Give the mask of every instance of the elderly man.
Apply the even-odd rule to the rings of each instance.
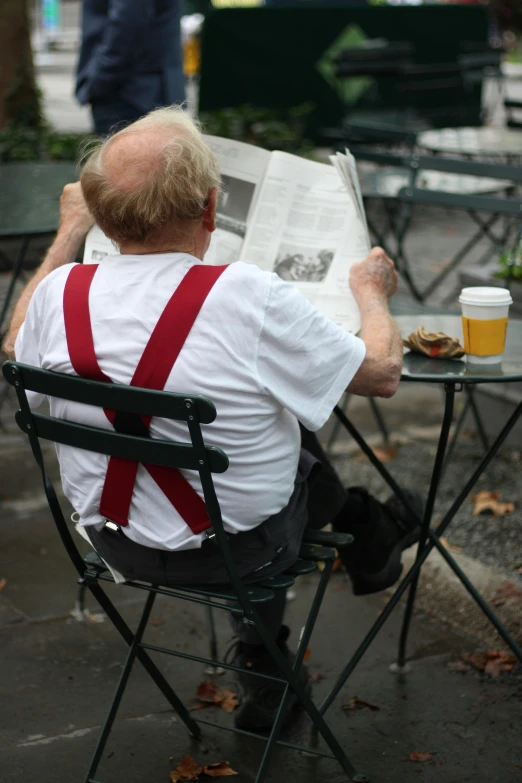
[[[86,161],[79,184],[66,186],[61,201],[61,224],[53,246],[17,304],[5,346],[19,361],[65,373],[109,378],[118,383],[131,382],[152,332],[163,346],[184,327],[188,333],[175,364],[166,368],[166,391],[205,394],[216,403],[217,420],[204,434],[230,456],[230,469],[214,479],[234,557],[246,582],[279,573],[296,559],[306,523],[319,528],[332,521],[335,529],[353,532],[357,542],[343,556],[356,594],[372,593],[394,583],[401,573],[401,551],[418,538],[418,528],[396,501],[380,504],[361,488],[343,489],[313,433],[325,423],[342,392],[390,398],[396,391],[401,371],[402,344],[387,305],[398,284],[393,264],[379,247],[350,271],[350,284],[361,311],[361,337],[352,336],[319,313],[291,284],[242,261],[220,268],[202,265],[214,228],[220,178],[216,160],[194,123],[179,108],[157,110],[103,142]],[[99,554],[124,576],[168,585],[225,584],[227,576],[218,551],[191,523],[190,512],[176,507],[177,498],[140,466],[126,502],[117,494],[106,456],[61,446],[58,453],[64,490]],[[272,725],[280,686],[241,674],[242,702],[235,721],[241,728],[260,729]],[[119,247],[120,255],[105,257],[97,267],[72,264],[93,219]],[[240,625],[234,661],[269,674],[272,664],[253,629]],[[111,426],[100,409],[52,399],[53,415],[103,427]],[[283,624],[284,593],[261,608],[263,619],[286,655],[288,630]],[[151,437],[182,438],[181,424],[153,419]],[[187,472],[181,492],[192,493],[189,505],[202,501],[198,476]],[[187,328],[185,310],[196,299],[198,304]],[[154,358],[162,360],[161,347]]]

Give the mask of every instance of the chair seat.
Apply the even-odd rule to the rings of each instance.
[[[280,577],[264,580],[257,585],[247,587],[247,593],[249,598],[252,603],[260,603],[274,599],[273,589],[283,589],[292,585],[295,581],[288,575],[281,575]],[[172,586],[173,590],[189,593],[222,600],[233,601],[237,599],[236,593],[233,589],[223,588],[217,588],[201,586],[192,588],[184,586]],[[96,570],[97,576],[109,570],[97,552],[93,551],[84,556],[84,563],[91,569]]]

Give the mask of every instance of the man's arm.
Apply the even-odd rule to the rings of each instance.
[[[28,307],[34,292],[39,283],[49,274],[56,269],[75,260],[76,256],[93,221],[83,198],[80,183],[66,185],[60,199],[60,224],[56,237],[45,258],[33,277],[24,289],[16,305],[11,322],[2,347],[8,357],[13,358],[16,339],[19,331],[25,319]]]
[[[395,394],[400,380],[403,354],[402,341],[397,327],[388,309],[388,300],[397,290],[397,275],[393,263],[381,248],[373,248],[367,259],[361,263],[353,265],[350,272],[350,285],[361,312],[361,326],[360,337],[366,345],[365,359],[347,389],[347,392],[363,396],[390,397]]]

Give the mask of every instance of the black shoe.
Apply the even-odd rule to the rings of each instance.
[[[260,677],[250,675],[246,672],[237,673],[238,680],[240,706],[235,712],[235,726],[243,730],[256,731],[271,729],[274,723],[284,690],[284,684],[266,680]],[[275,676],[280,676],[280,670],[264,647],[249,645],[238,642],[233,654],[231,663],[242,668]],[[289,628],[283,625],[276,643],[291,665],[296,657],[288,648],[286,642],[289,635]],[[289,695],[285,709],[285,723],[291,716],[292,710],[299,702],[292,690]],[[306,667],[302,666],[298,676],[308,692],[309,688],[308,679],[308,673]]]
[[[402,551],[417,542],[420,536],[420,527],[417,521],[394,496],[382,504],[370,495],[364,488],[355,487],[347,489],[347,499],[344,509],[333,522],[334,531],[351,533],[354,537],[354,543],[345,549],[339,551],[339,555],[350,577],[355,595],[364,595],[379,592],[393,585],[400,578],[403,568],[401,560]],[[423,509],[423,502],[419,492],[403,490],[413,509],[421,517]]]

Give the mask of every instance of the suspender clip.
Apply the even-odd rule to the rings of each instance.
[[[211,526],[210,528],[204,531],[204,533],[205,539],[217,546],[218,542],[217,541],[216,534]]]

